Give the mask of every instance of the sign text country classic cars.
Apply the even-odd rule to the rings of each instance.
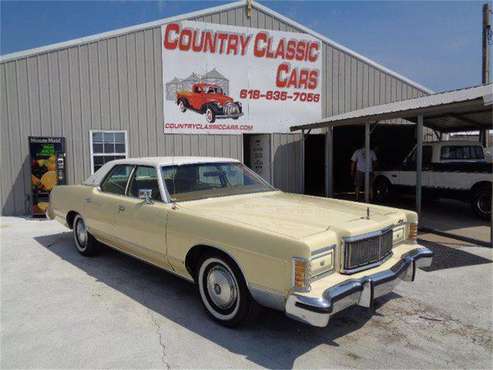
[[[321,70],[322,54],[321,43],[315,38],[306,34],[210,24],[199,22],[186,21],[162,25],[164,105],[164,129],[166,133],[257,133],[288,132],[290,124],[321,119]]]

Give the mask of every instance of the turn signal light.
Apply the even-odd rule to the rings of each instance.
[[[413,241],[417,241],[418,230],[418,226],[417,223],[412,223],[410,224],[409,225],[409,235],[408,239]]]
[[[309,290],[310,284],[310,265],[308,261],[304,259],[300,258],[293,258],[293,287],[297,290],[305,291]]]

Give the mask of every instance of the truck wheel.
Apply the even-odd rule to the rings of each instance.
[[[184,111],[185,113],[187,109],[184,101],[182,100],[180,100],[178,104],[179,110],[183,113]]]
[[[491,190],[485,187],[478,190],[473,193],[471,200],[471,205],[474,212],[481,218],[487,220],[491,219]]]
[[[221,324],[228,327],[233,327],[238,325],[247,318],[253,306],[253,301],[250,296],[249,292],[242,274],[238,267],[228,258],[220,254],[211,254],[203,256],[199,264],[199,269],[196,278],[197,287],[203,306],[210,317]]]
[[[76,215],[73,222],[73,233],[74,237],[75,245],[79,253],[85,256],[94,256],[99,250],[99,246],[97,241],[88,231],[85,223],[83,219],[80,215]]]
[[[374,200],[378,202],[382,202],[387,200],[390,196],[391,192],[391,183],[384,177],[378,177],[375,181],[373,188],[374,194]]]
[[[212,108],[211,107],[207,107],[206,110],[205,115],[206,113],[206,119],[208,123],[214,123],[215,121],[215,114]]]

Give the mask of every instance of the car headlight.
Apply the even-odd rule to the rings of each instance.
[[[331,245],[333,246],[326,247],[313,251],[310,262],[311,276],[312,280],[317,278],[324,274],[328,273],[334,269],[334,257],[335,245]]]
[[[217,102],[215,103],[217,107],[222,108],[223,107],[221,103]]]
[[[398,226],[397,226],[392,229],[392,244],[395,245],[407,239],[407,233],[406,226],[407,225],[403,224]]]

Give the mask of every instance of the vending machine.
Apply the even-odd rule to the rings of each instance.
[[[52,189],[57,185],[66,183],[65,148],[65,137],[29,137],[29,148],[31,163],[31,187],[32,191],[31,202],[31,212],[32,216],[44,216],[49,203],[49,195]]]

